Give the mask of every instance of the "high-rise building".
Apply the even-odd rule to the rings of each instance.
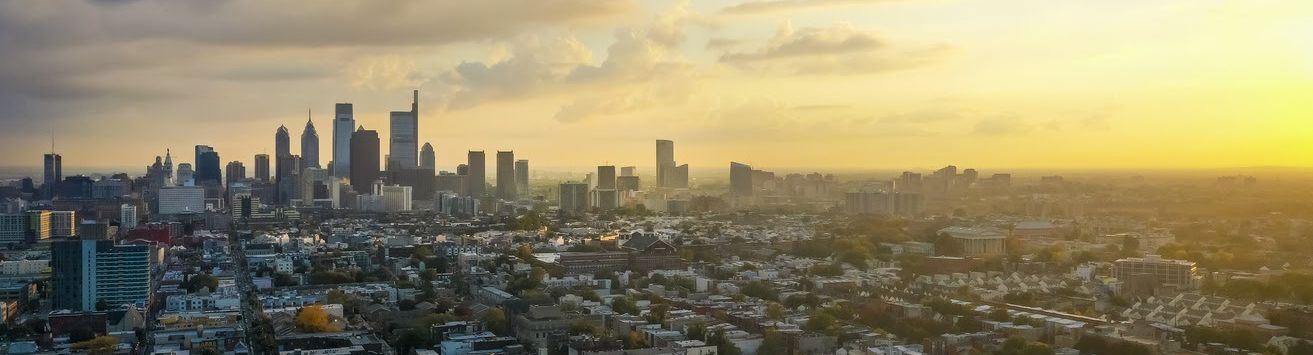
[[[408,211],[412,209],[412,187],[408,186],[390,185],[387,185],[378,187],[377,195],[382,197],[385,211],[389,212]]]
[[[78,311],[95,311],[99,302],[111,308],[129,304],[144,308],[151,291],[150,263],[151,246],[143,244],[116,245],[111,240],[68,240],[52,242],[51,251],[52,281],[52,308]]]
[[[517,194],[521,196],[530,196],[529,181],[529,161],[522,159],[516,161],[514,169]]]
[[[45,210],[35,210],[33,211],[0,214],[0,243],[9,246],[31,243],[51,238],[51,211]]]
[[[174,180],[174,165],[171,156],[171,150],[166,149],[166,154],[163,163],[162,167],[163,177],[165,180],[165,185],[169,185],[171,186],[176,184]]]
[[[380,143],[377,131],[364,129],[362,125],[352,134],[350,151],[351,155],[351,185],[358,194],[368,194],[372,192],[372,183],[380,177],[379,169],[380,161]]]
[[[425,168],[432,169],[436,169],[436,157],[434,149],[431,144],[426,142],[421,149],[420,156],[420,167]]]
[[[467,171],[466,188],[469,196],[480,197],[486,194],[486,156],[484,151],[469,151],[467,158]]]
[[[275,139],[274,172],[274,181],[277,191],[276,195],[280,197],[278,203],[283,202],[281,197],[287,194],[283,191],[285,183],[283,181],[291,175],[291,171],[294,170],[291,166],[284,166],[286,159],[291,156],[290,145],[290,135],[286,126],[280,125],[277,130]]]
[[[195,148],[195,171],[194,178],[197,185],[214,184],[220,184],[222,180],[219,155],[213,148],[207,145],[197,145]]]
[[[616,170],[615,166],[597,166],[597,178],[596,189],[616,189]]]
[[[639,176],[633,175],[623,175],[616,178],[617,191],[618,190],[622,192],[634,192],[640,190],[640,180]]]
[[[582,213],[589,208],[589,191],[587,183],[579,182],[566,182],[559,185],[559,196],[558,205],[561,213],[567,215],[577,215]]]
[[[463,196],[467,196],[466,180],[469,176],[462,174],[454,174],[450,172],[444,171],[435,176],[434,191],[446,191]]]
[[[205,208],[205,192],[204,188],[197,186],[174,186],[161,188],[159,192],[157,213],[166,215],[204,212]]]
[[[417,153],[418,149],[418,90],[414,90],[411,111],[394,111],[390,113],[389,169],[399,169],[412,168],[418,165]]]
[[[332,160],[333,176],[341,178],[346,178],[350,176],[351,172],[351,166],[350,162],[351,158],[351,141],[355,124],[353,117],[353,105],[350,103],[337,103],[335,106],[335,115],[333,127],[333,155]]]
[[[730,191],[733,196],[749,196],[753,195],[753,168],[749,165],[736,162],[730,162]]]
[[[306,125],[301,136],[301,166],[298,168],[320,168],[319,149],[320,145],[319,141],[319,137],[311,119],[308,117]]]
[[[176,186],[195,186],[195,180],[194,171],[191,164],[187,163],[182,163],[178,165],[176,175]]]
[[[225,168],[225,186],[230,185],[234,182],[239,180],[246,179],[246,170],[244,164],[239,161],[230,161]]]
[[[632,166],[626,166],[620,168],[620,176],[637,176],[637,172],[636,167]]]
[[[44,154],[44,178],[42,187],[43,197],[50,199],[54,197],[57,190],[57,186],[62,180],[62,157],[58,154],[54,153]]]
[[[268,154],[256,154],[254,157],[254,178],[262,182],[270,182],[270,159]]]
[[[136,206],[131,204],[122,204],[120,207],[120,216],[119,221],[121,230],[129,230],[137,227],[139,218]]]
[[[64,239],[71,238],[78,235],[78,229],[79,222],[74,211],[50,211],[50,237]]]
[[[517,197],[514,166],[514,155],[513,151],[498,151],[496,155],[496,186],[497,198],[505,200],[515,200]]]
[[[675,166],[674,153],[674,143],[670,140],[656,140],[656,176],[658,187],[667,187],[667,169]]]

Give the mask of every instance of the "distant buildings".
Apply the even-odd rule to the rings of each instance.
[[[295,170],[291,164],[290,137],[288,130],[285,126],[280,125],[277,130],[275,135],[274,176],[274,180],[277,199],[276,203],[283,204],[290,198],[289,187],[292,171]]]
[[[558,185],[559,193],[558,197],[560,213],[567,215],[578,215],[587,211],[589,207],[589,192],[587,183],[577,182],[566,182]]]
[[[892,215],[913,216],[922,214],[925,210],[923,197],[920,193],[912,192],[861,191],[845,192],[844,208],[849,214],[873,214]]]
[[[270,164],[269,155],[265,154],[256,154],[254,157],[254,178],[261,182],[270,182]]]
[[[413,168],[418,166],[418,90],[414,90],[413,95],[413,101],[410,111],[390,111],[389,159],[388,164],[388,170],[396,169]]]
[[[422,147],[420,151],[420,167],[430,169],[436,169],[436,155],[433,146],[429,143],[426,142]]]
[[[517,199],[517,184],[515,180],[514,155],[514,151],[498,151],[496,157],[496,197],[503,200],[513,200]]]
[[[615,166],[598,166],[594,182],[595,188],[593,192],[591,207],[603,210],[611,210],[617,208],[619,203],[619,195],[616,186],[617,179]]]
[[[145,244],[115,245],[113,241],[103,240],[69,240],[53,242],[52,247],[52,308],[79,311],[95,311],[99,302],[112,309],[127,303],[144,308],[151,292],[150,261],[151,247]]]
[[[320,168],[319,141],[319,137],[311,119],[308,117],[306,125],[301,136],[301,164],[300,169],[309,168]]]
[[[379,163],[380,143],[377,131],[365,130],[361,125],[352,135],[350,152],[351,156],[350,173],[350,184],[356,192],[362,194],[372,193],[373,182],[379,178]]]
[[[232,183],[246,178],[246,169],[242,162],[238,161],[230,161],[225,167],[225,186],[231,185]]]
[[[137,227],[139,219],[137,207],[130,204],[122,204],[120,207],[120,216],[119,218],[121,230],[129,230]]]
[[[730,162],[730,194],[734,196],[745,197],[753,195],[753,168],[749,165],[736,162]]]
[[[352,175],[351,164],[352,156],[351,151],[353,130],[356,126],[353,117],[353,107],[351,103],[337,103],[335,106],[335,114],[333,123],[332,148],[333,152],[332,161],[333,176],[341,178],[348,178]]]
[[[195,148],[195,173],[194,177],[196,185],[207,186],[218,186],[222,184],[222,179],[219,154],[213,148],[207,145],[197,145]]]
[[[688,188],[688,164],[676,165],[674,158],[674,145],[673,141],[667,140],[656,140],[656,182],[658,187],[671,188]]]
[[[515,182],[517,193],[517,195],[526,196],[530,194],[529,181],[529,160],[520,159],[515,161],[514,171],[515,173]]]
[[[1002,256],[1007,254],[1007,236],[1004,232],[994,228],[980,227],[947,227],[938,231],[939,234],[946,234],[961,247],[959,256],[982,257]]]
[[[157,214],[170,215],[188,213],[199,213],[205,210],[204,200],[205,198],[205,189],[197,186],[173,186],[160,188]]]
[[[486,194],[486,156],[484,151],[469,151],[467,158],[467,168],[466,191],[469,196],[477,197],[481,197]]]
[[[1149,255],[1142,258],[1129,258],[1119,259],[1114,262],[1113,276],[1124,281],[1131,280],[1141,276],[1150,278],[1161,285],[1174,286],[1189,289],[1197,286],[1195,280],[1197,268],[1194,262],[1184,260],[1164,259],[1157,255]]]

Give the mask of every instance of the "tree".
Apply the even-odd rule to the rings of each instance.
[[[809,331],[825,333],[829,333],[836,323],[836,319],[828,313],[824,312],[814,312],[808,320],[804,328]]]
[[[197,275],[192,275],[182,282],[179,286],[187,290],[189,293],[196,292],[203,288],[206,288],[211,291],[217,290],[218,284],[218,279],[208,274],[195,274]]]
[[[294,321],[294,325],[302,331],[310,333],[317,333],[321,332],[338,331],[330,322],[328,314],[321,305],[309,305],[302,308],[298,313]]]
[[[326,296],[326,302],[330,304],[346,304],[350,300],[350,296],[344,292],[337,289],[333,289],[328,292]]]
[[[723,329],[716,331],[707,341],[707,345],[717,346],[717,355],[741,355],[742,351],[730,340]]]
[[[766,312],[767,318],[775,321],[783,320],[785,312],[784,306],[776,302],[772,302],[767,305]]]
[[[699,340],[706,341],[706,328],[705,324],[701,323],[696,323],[688,327],[686,331],[686,338],[693,340]]]
[[[649,314],[647,320],[652,323],[662,324],[666,320],[670,306],[664,303],[652,306],[649,310]]]
[[[193,351],[199,355],[222,355],[224,352],[219,351],[214,344],[205,343],[193,349]]]
[[[119,342],[118,338],[111,336],[100,336],[92,339],[72,344],[70,349],[84,351],[90,354],[97,355],[107,355],[114,354]]]
[[[506,336],[510,335],[510,324],[504,312],[501,309],[493,308],[486,312],[482,320],[488,330],[500,336]]]
[[[777,331],[773,330],[769,330],[764,334],[762,343],[758,351],[758,355],[786,355],[791,353],[788,339]]]
[[[628,314],[637,315],[639,312],[635,303],[627,297],[620,297],[612,300],[611,307],[614,312],[618,314]]]

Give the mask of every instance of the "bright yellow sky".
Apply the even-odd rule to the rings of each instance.
[[[741,1],[645,2],[562,0],[561,7],[545,11],[515,0],[499,0],[429,9],[348,4],[302,13],[251,0],[200,9],[164,9],[179,19],[158,20],[140,3],[104,7],[18,1],[0,8],[0,30],[22,30],[18,42],[0,43],[28,54],[0,67],[0,78],[15,78],[0,88],[0,118],[17,128],[4,133],[0,165],[37,165],[54,127],[66,165],[109,166],[144,165],[166,148],[186,152],[195,144],[214,145],[224,160],[251,161],[251,155],[272,150],[274,128],[285,123],[299,137],[307,106],[314,109],[327,164],[332,103],[355,102],[357,122],[386,135],[386,111],[407,109],[410,88],[421,89],[421,139],[437,146],[440,169],[453,170],[468,150],[512,150],[538,167],[578,167],[607,163],[651,169],[654,139],[676,140],[676,160],[698,167],[722,167],[733,159],[767,169],[920,169],[952,164],[965,167],[1035,168],[1313,166],[1313,73],[1313,2],[1192,0],[1018,1],[891,0],[879,1],[789,0],[743,5]],[[71,30],[41,23],[82,23]],[[37,79],[43,73],[62,78],[52,83]],[[244,20],[246,31],[223,31]],[[327,22],[337,27],[300,31]],[[277,15],[301,16],[282,22]]]

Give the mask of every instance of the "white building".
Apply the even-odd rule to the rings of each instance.
[[[127,230],[135,228],[138,224],[138,214],[136,206],[129,204],[122,204],[120,208],[120,230]]]
[[[204,206],[205,192],[203,187],[195,186],[178,186],[174,187],[162,187],[159,192],[158,205],[159,205],[157,213],[165,214],[199,213],[204,211]]]
[[[408,186],[389,185],[380,187],[380,194],[383,198],[384,202],[384,208],[387,212],[408,211],[412,209],[412,187]]]

